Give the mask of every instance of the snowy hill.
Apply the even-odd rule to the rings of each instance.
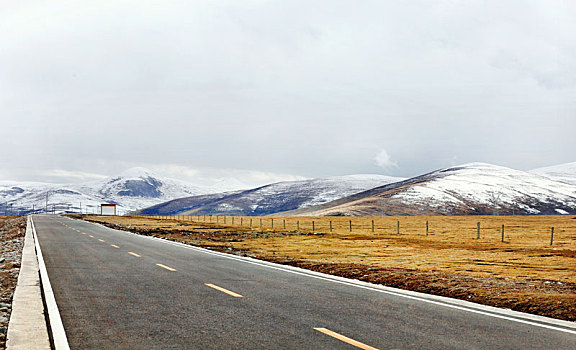
[[[571,162],[573,163],[569,163],[535,169],[530,171],[531,173],[540,175],[548,177],[554,180],[568,183],[576,186],[576,162]]]
[[[146,215],[201,215],[205,214],[226,215],[268,215],[276,212],[308,207],[328,202],[376,187],[404,180],[403,178],[392,177],[380,175],[351,175],[298,181],[280,182],[249,190],[197,196],[179,199],[141,210],[139,213]]]
[[[18,183],[6,181],[0,182],[0,215],[6,212],[17,213],[29,213],[34,209],[38,212],[44,212],[48,206],[48,211],[65,212],[79,212],[81,205],[83,212],[93,213],[101,203],[116,203],[121,214],[177,198],[208,193],[209,190],[195,186],[189,183],[159,176],[144,168],[132,168],[118,175],[99,181],[80,184],[55,184],[31,182]]]
[[[383,209],[387,215],[431,215],[490,214],[576,214],[576,186],[531,173],[483,163],[472,163],[440,170],[393,184],[376,188],[326,204],[279,214],[294,215],[380,215]]]

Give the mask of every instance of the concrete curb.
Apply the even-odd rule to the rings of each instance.
[[[31,219],[28,218],[24,245],[22,254],[21,267],[12,303],[12,311],[8,327],[6,346],[8,350],[29,349],[27,350],[46,349],[51,349],[47,326],[45,316],[40,284],[39,266],[36,254],[34,238]]]

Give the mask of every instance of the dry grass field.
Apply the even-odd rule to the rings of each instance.
[[[153,235],[222,251],[248,255],[267,260],[299,266],[320,271],[408,289],[444,295],[576,321],[576,218],[569,216],[516,216],[386,217],[194,217],[87,217],[88,220],[102,222],[112,226],[148,235]],[[481,238],[477,239],[479,222]],[[555,230],[551,246],[552,226]],[[502,225],[504,225],[504,234],[502,243]]]

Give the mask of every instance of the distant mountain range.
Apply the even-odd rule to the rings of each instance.
[[[249,190],[196,196],[174,200],[147,208],[136,212],[145,215],[299,215],[314,216],[407,215],[490,215],[495,214],[508,215],[539,214],[576,214],[576,170],[573,163],[526,172],[483,163],[471,163],[439,170],[409,179],[404,179],[370,175],[361,175],[278,183]]]
[[[267,215],[282,211],[304,208],[325,203],[379,186],[405,180],[402,178],[385,176],[381,175],[351,175],[334,177],[276,183],[248,190],[196,196],[174,200],[147,208],[136,212],[136,214],[147,215],[232,215],[255,216]]]
[[[87,183],[66,185],[31,182],[0,181],[0,214],[40,212],[80,212],[94,213],[101,203],[116,203],[121,214],[130,212],[146,215],[237,215],[253,216],[274,215],[308,215],[312,216],[339,215],[353,216],[362,215],[386,215],[553,214],[576,214],[576,163],[572,163],[537,169],[528,172],[482,163],[471,163],[439,170],[409,179],[377,175],[353,175],[276,183],[252,189],[217,193],[213,188],[197,186],[187,182],[162,177],[144,168],[134,168],[104,180]]]
[[[57,184],[33,182],[20,182],[0,181],[0,214],[9,213],[30,213],[34,210],[38,213],[47,211],[60,213],[67,212],[82,212],[93,213],[101,203],[116,203],[121,214],[177,198],[208,193],[208,189],[196,186],[186,182],[162,177],[144,168],[132,168],[116,176],[110,177],[104,180],[79,184]]]

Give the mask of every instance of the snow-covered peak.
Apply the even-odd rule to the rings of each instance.
[[[484,163],[470,163],[437,171],[428,175],[420,185],[411,187],[396,196],[401,198],[419,203],[451,203],[466,206],[472,203],[487,203],[491,205],[498,201],[498,206],[511,207],[524,202],[526,212],[538,213],[543,209],[530,208],[529,203],[542,207],[542,203],[555,203],[563,210],[567,208],[574,208],[576,201],[576,187],[536,174]]]
[[[160,176],[147,169],[139,167],[129,169],[117,175],[101,180],[77,184],[55,184],[4,182],[0,182],[0,202],[8,203],[22,212],[29,212],[40,209],[44,210],[53,208],[57,212],[69,211],[78,212],[82,206],[83,212],[95,212],[101,203],[114,203],[118,205],[118,209],[123,213],[178,198],[209,193],[209,190],[184,181],[176,180]]]
[[[576,162],[567,163],[553,166],[539,168],[531,170],[530,173],[536,174],[554,179],[554,180],[572,184],[576,186]]]
[[[444,173],[459,172],[457,173],[466,172],[480,172],[499,173],[513,171],[515,170],[509,168],[492,164],[480,162],[470,162],[472,163],[467,163],[459,165],[453,166],[436,171],[433,173]]]

